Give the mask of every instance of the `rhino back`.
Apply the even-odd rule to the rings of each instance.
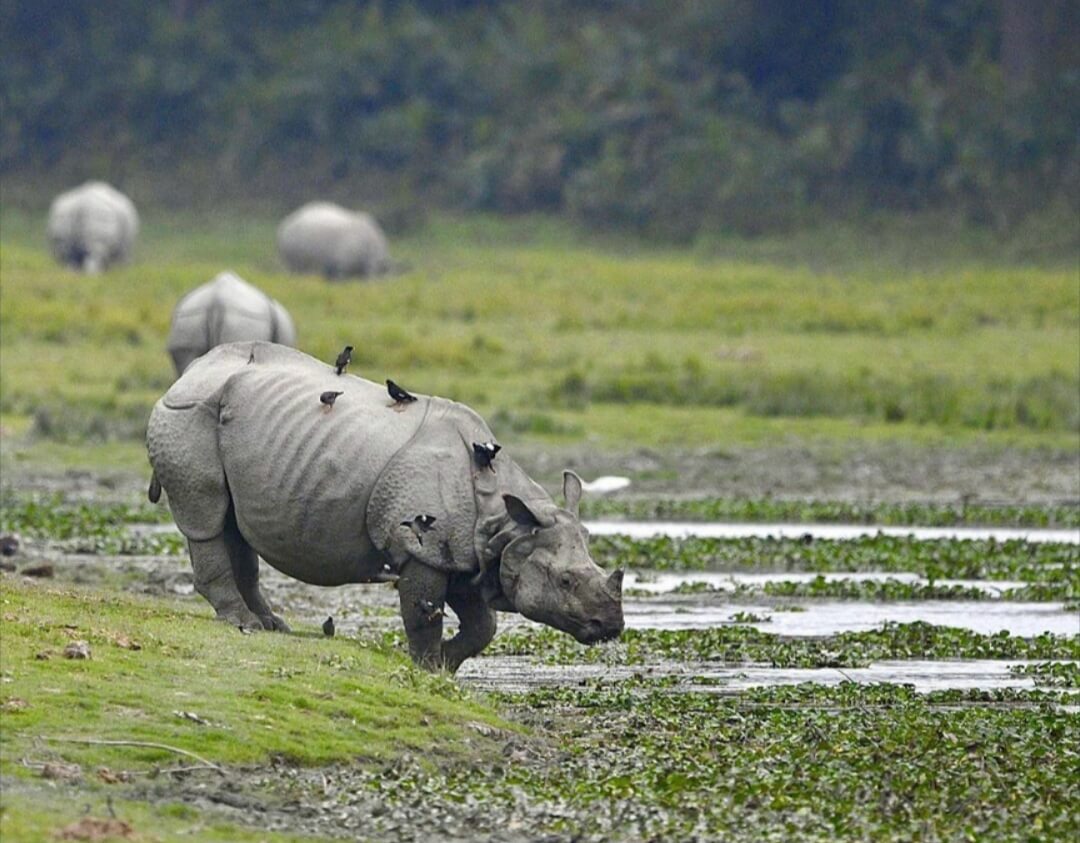
[[[275,302],[259,290],[231,272],[222,272],[211,281],[186,294],[174,308],[167,347],[171,353],[184,349],[193,350],[197,356],[218,345],[245,340],[275,341],[274,328],[276,317]]]
[[[383,559],[371,542],[366,523],[366,511],[374,484],[391,458],[417,431],[429,400],[422,398],[405,413],[393,412],[385,388],[351,375],[336,376],[329,367],[319,371],[295,367],[257,366],[244,367],[228,380],[220,401],[219,448],[240,531],[265,560],[283,572],[307,582],[324,585],[363,581],[381,571]],[[320,393],[332,390],[344,391],[329,411],[319,402]]]

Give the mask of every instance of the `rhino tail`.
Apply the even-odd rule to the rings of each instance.
[[[148,498],[151,503],[158,503],[161,496],[162,488],[160,483],[155,473],[152,473],[148,490]]]

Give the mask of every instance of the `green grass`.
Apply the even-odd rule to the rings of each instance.
[[[170,745],[229,768],[265,764],[275,757],[304,765],[348,763],[363,769],[393,761],[410,752],[430,768],[467,759],[473,764],[495,755],[492,727],[515,731],[480,702],[470,701],[450,678],[416,670],[401,651],[390,651],[362,641],[334,638],[302,630],[296,635],[244,635],[211,619],[204,608],[81,589],[58,588],[6,577],[2,581],[0,680],[0,775],[5,780],[0,808],[0,834],[6,842],[43,840],[82,817],[87,804],[97,817],[108,817],[106,802],[139,833],[158,840],[297,841],[315,837],[245,829],[213,812],[188,806],[168,775],[157,799],[147,797],[157,769],[194,764],[191,759],[166,750],[135,746],[88,745],[54,739],[120,740]],[[78,764],[83,773],[79,783],[55,785],[38,777],[42,761]],[[86,661],[63,658],[63,649],[72,639],[89,642],[92,658]],[[94,773],[102,767],[132,775],[134,785],[105,785]],[[204,723],[183,718],[179,712],[194,712]]]
[[[298,323],[301,349],[328,360],[347,342],[356,346],[353,370],[378,381],[389,375],[413,389],[463,399],[498,422],[501,435],[548,441],[591,440],[600,445],[762,443],[778,437],[984,443],[1075,448],[1080,421],[1078,333],[1080,300],[1072,269],[962,260],[911,262],[881,270],[871,253],[829,268],[770,259],[768,250],[674,250],[581,235],[563,222],[533,217],[511,220],[435,217],[424,229],[394,242],[394,254],[407,270],[377,283],[331,285],[313,277],[288,277],[279,269],[272,244],[275,220],[225,212],[203,216],[147,209],[135,264],[94,279],[56,267],[44,250],[42,217],[5,207],[0,238],[3,307],[0,316],[0,413],[41,440],[75,444],[140,438],[149,408],[173,379],[164,344],[172,306],[183,293],[228,267],[285,303]]]
[[[482,743],[474,738],[467,751],[463,742],[469,722],[503,725],[487,707],[466,700],[451,679],[415,670],[403,655],[342,638],[326,639],[320,634],[246,635],[213,620],[204,608],[106,593],[41,586],[8,577],[3,582],[3,650],[0,663],[4,709],[1,745],[4,775],[20,772],[16,760],[28,752],[40,736],[147,741],[169,744],[226,765],[259,763],[278,755],[305,765],[359,759],[390,759],[409,749],[435,761],[476,752]],[[140,769],[175,761],[176,755],[155,749],[57,744],[49,746],[66,760],[88,766]],[[64,647],[76,638],[89,643],[93,657],[86,661],[63,658]],[[179,717],[177,711],[193,711],[209,721],[207,726]]]

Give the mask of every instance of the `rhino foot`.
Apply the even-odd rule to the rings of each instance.
[[[291,629],[287,623],[281,618],[273,614],[263,615],[258,616],[262,624],[263,629],[270,631],[276,631],[286,633],[291,633]]]
[[[245,607],[243,608],[231,608],[223,611],[219,610],[216,616],[217,620],[245,631],[260,631],[266,628],[262,619]]]

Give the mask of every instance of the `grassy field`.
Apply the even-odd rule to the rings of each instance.
[[[166,796],[148,799],[145,783],[159,778],[178,784],[169,769],[209,763],[240,770],[281,758],[300,764],[357,761],[373,766],[389,763],[410,752],[427,764],[478,763],[497,752],[486,736],[510,728],[489,707],[467,699],[449,678],[416,670],[402,654],[303,629],[293,636],[240,636],[199,607],[101,592],[52,587],[10,578],[4,580],[0,770],[6,781],[0,825],[4,840],[39,840],[81,813],[68,804],[76,791],[93,806],[102,805],[125,782],[117,798],[139,792],[142,803],[120,800],[120,812],[141,832],[165,833],[165,840],[182,839],[195,827],[214,840],[294,840],[295,835],[264,837],[228,823],[194,822],[200,815]],[[64,658],[64,649],[77,640],[90,646],[86,660]],[[61,792],[41,782],[45,764],[55,764]]]
[[[150,406],[174,378],[164,347],[172,306],[184,292],[229,267],[283,302],[295,317],[303,350],[328,360],[347,342],[355,346],[353,371],[376,381],[390,376],[414,390],[450,396],[475,405],[504,440],[593,443],[596,447],[754,445],[780,440],[871,441],[1075,448],[1080,427],[1080,294],[1072,265],[1023,259],[972,236],[950,239],[911,231],[888,236],[848,231],[823,232],[819,249],[804,236],[785,246],[780,241],[723,241],[679,251],[613,238],[585,237],[556,219],[437,218],[393,243],[401,273],[380,282],[338,285],[282,273],[273,248],[273,218],[146,210],[135,264],[93,279],[58,268],[44,250],[43,216],[4,207],[0,235],[0,411],[5,431],[33,434],[46,456],[64,462],[63,445],[139,441]],[[138,449],[119,449],[120,458],[134,463]]]

